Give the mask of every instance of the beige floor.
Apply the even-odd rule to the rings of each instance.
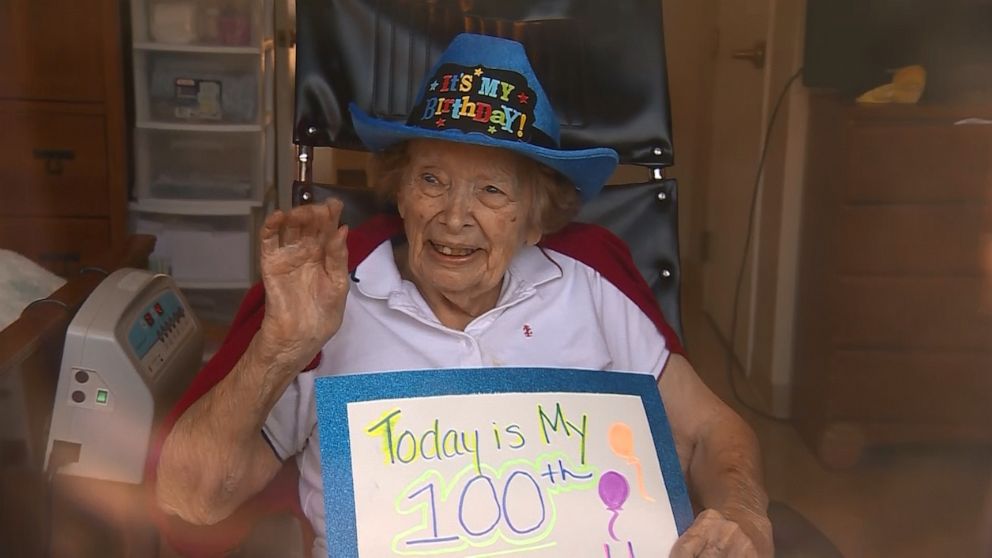
[[[829,470],[819,463],[791,425],[760,418],[746,410],[730,396],[723,345],[710,321],[690,302],[686,315],[686,337],[694,366],[711,388],[738,410],[759,434],[766,466],[766,481],[770,497],[794,508],[816,525],[846,557],[992,557],[992,553],[982,554],[979,532],[992,529],[985,511],[992,487],[992,451],[988,448],[894,448],[869,450],[857,466],[844,470]]]

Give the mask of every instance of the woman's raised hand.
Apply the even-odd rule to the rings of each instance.
[[[278,210],[267,218],[260,232],[261,254],[261,273],[265,288],[265,314],[260,331],[262,341],[281,358],[289,358],[302,368],[338,330],[341,324],[349,285],[347,239],[348,227],[339,225],[343,204],[338,200],[331,200],[323,204],[297,207],[286,213]]]

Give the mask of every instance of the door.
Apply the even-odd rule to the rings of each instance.
[[[712,111],[706,185],[706,217],[703,264],[703,309],[724,339],[730,339],[736,285],[744,251],[749,212],[766,118],[767,61],[762,52],[769,39],[774,0],[721,0],[718,13],[718,50],[712,98]],[[748,367],[750,349],[751,267],[749,263],[744,269],[737,308],[734,349],[738,359]],[[752,238],[750,254],[756,243]]]

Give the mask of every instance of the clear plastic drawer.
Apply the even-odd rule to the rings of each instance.
[[[257,278],[256,249],[254,240],[259,222],[260,210],[251,214],[228,216],[179,215],[142,212],[132,212],[133,230],[139,233],[155,235],[157,239],[155,250],[151,257],[151,267],[155,270],[171,274],[182,288],[211,288],[222,289],[247,288]]]
[[[139,200],[152,198],[190,200],[246,200],[261,201],[266,187],[261,181],[273,174],[272,147],[265,144],[272,141],[275,134],[260,132],[200,132],[147,129],[137,129],[136,134],[136,193]]]
[[[137,0],[132,2],[132,29],[135,43],[153,43],[167,45],[192,45],[238,47],[257,46],[269,38],[268,34],[272,28],[272,0]]]
[[[143,128],[158,124],[166,124],[172,127],[212,125],[254,125],[260,127],[268,121],[272,108],[272,73],[273,51],[269,49],[257,54],[229,53],[208,54],[189,52],[140,51],[135,53],[135,107],[138,128]]]

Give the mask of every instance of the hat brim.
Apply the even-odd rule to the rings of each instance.
[[[494,138],[481,133],[473,132],[467,133],[460,130],[432,130],[408,125],[402,122],[387,121],[370,116],[353,103],[349,108],[356,133],[367,148],[374,152],[383,150],[400,142],[415,139],[432,139],[477,145],[509,150],[539,162],[557,171],[569,179],[577,188],[583,201],[588,201],[598,194],[618,164],[618,154],[610,148],[593,148],[577,150],[556,150],[521,142]]]

